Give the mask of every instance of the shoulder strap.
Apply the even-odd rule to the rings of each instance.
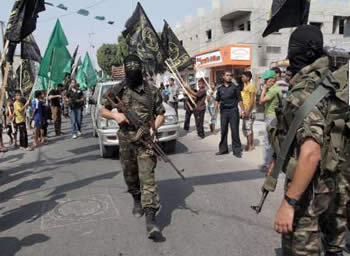
[[[319,84],[316,90],[309,96],[298,110],[295,115],[284,141],[282,142],[281,150],[278,155],[276,163],[274,167],[270,176],[267,176],[264,185],[265,189],[271,192],[275,191],[279,174],[281,171],[285,162],[287,155],[292,144],[295,138],[296,133],[298,129],[307,115],[311,112],[318,103],[327,96],[331,89],[328,84],[327,77],[324,77]]]

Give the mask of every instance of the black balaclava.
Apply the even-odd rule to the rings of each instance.
[[[297,28],[292,34],[289,41],[288,54],[288,58],[290,62],[291,69],[296,73],[306,66],[310,65],[324,54],[323,49],[323,35],[320,29],[315,26],[309,25],[304,25]]]
[[[143,82],[142,66],[142,62],[138,56],[134,55],[128,55],[124,60],[124,65],[126,77],[127,82],[130,87],[136,87],[142,84]]]

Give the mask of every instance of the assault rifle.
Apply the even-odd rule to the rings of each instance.
[[[135,112],[128,110],[126,106],[118,96],[115,97],[118,102],[117,104],[108,96],[105,98],[111,103],[113,107],[118,109],[124,114],[130,125],[134,126],[136,128],[137,132],[136,136],[135,141],[139,141],[147,148],[153,150],[158,157],[166,163],[169,163],[171,166],[182,179],[185,180],[185,178],[182,173],[184,169],[180,170],[176,167],[174,163],[168,158],[166,154],[159,145],[155,142],[151,136],[144,136],[149,133],[149,127],[143,123],[139,118]]]

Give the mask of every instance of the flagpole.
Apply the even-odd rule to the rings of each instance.
[[[173,61],[171,58],[167,58],[169,59],[171,63],[171,67],[169,68],[172,68],[174,74],[174,70],[175,72],[182,83],[183,85],[185,84],[184,80],[183,80],[181,75],[178,70],[175,66]],[[185,92],[190,99],[192,103],[196,106],[195,102],[192,97],[193,96],[189,94],[184,86],[182,86],[185,91]]]
[[[2,84],[0,96],[0,108],[2,108],[4,104],[4,100],[7,87],[8,83],[9,71],[11,66],[10,62],[6,62],[5,73],[4,78]]]
[[[5,59],[7,49],[8,49],[10,41],[8,40],[7,39],[1,56],[0,65],[2,65]]]
[[[187,92],[187,90],[184,85],[181,81],[180,79],[171,66],[166,59],[165,63],[168,67],[171,72],[174,76],[175,78],[178,82],[182,88],[189,98],[192,103],[196,106],[196,104],[193,99],[191,95]]]
[[[20,85],[19,83],[20,90],[22,93],[22,88],[23,74],[23,59],[21,59],[20,70]]]

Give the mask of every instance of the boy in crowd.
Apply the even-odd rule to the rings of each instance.
[[[260,104],[265,106],[264,114],[265,116],[265,127],[266,127],[264,139],[264,162],[261,168],[261,172],[266,172],[272,161],[273,154],[273,150],[269,142],[268,138],[267,129],[270,125],[275,127],[277,123],[276,115],[275,111],[279,104],[282,100],[282,91],[280,87],[276,82],[276,73],[272,70],[268,70],[264,72],[261,78],[265,80],[265,82],[260,99]]]
[[[26,124],[26,109],[29,104],[29,101],[24,104],[23,105],[22,98],[22,94],[20,90],[16,90],[15,92],[15,96],[14,111],[15,123],[16,127],[19,132],[20,140],[20,149],[28,151],[33,150],[28,145],[28,138]]]
[[[213,83],[209,86],[211,87],[207,94],[207,106],[210,116],[214,115],[213,114],[214,106],[215,105],[216,93],[217,91],[215,83]],[[214,133],[216,128],[215,129],[218,115],[218,111],[215,116],[211,121],[210,119],[210,124],[209,126],[211,133]]]
[[[255,113],[253,113],[253,111],[255,103],[256,95],[256,91],[255,87],[251,82],[252,77],[252,73],[249,71],[247,71],[243,73],[242,77],[242,81],[244,85],[243,89],[241,92],[243,102],[244,110],[246,114],[245,118],[243,118],[243,133],[244,135],[247,139],[247,144],[245,148],[246,151],[252,151],[254,148],[254,139],[253,126],[255,119]]]
[[[33,113],[32,120],[34,120],[35,126],[34,124],[35,129],[34,144],[34,146],[39,146],[43,141],[44,136],[43,123],[43,112],[42,107],[43,109],[42,103],[43,95],[42,91],[36,91],[35,94],[35,98],[32,105]]]
[[[7,105],[5,113],[5,122],[7,130],[7,133],[10,139],[10,145],[13,145],[14,143],[14,147],[17,148],[17,129],[15,126],[14,121],[14,103],[11,97],[7,101]]]
[[[0,116],[0,152],[5,152],[9,151],[5,148],[3,141],[3,135],[2,137],[3,131],[3,127],[5,127],[5,117],[3,111],[1,111]]]

